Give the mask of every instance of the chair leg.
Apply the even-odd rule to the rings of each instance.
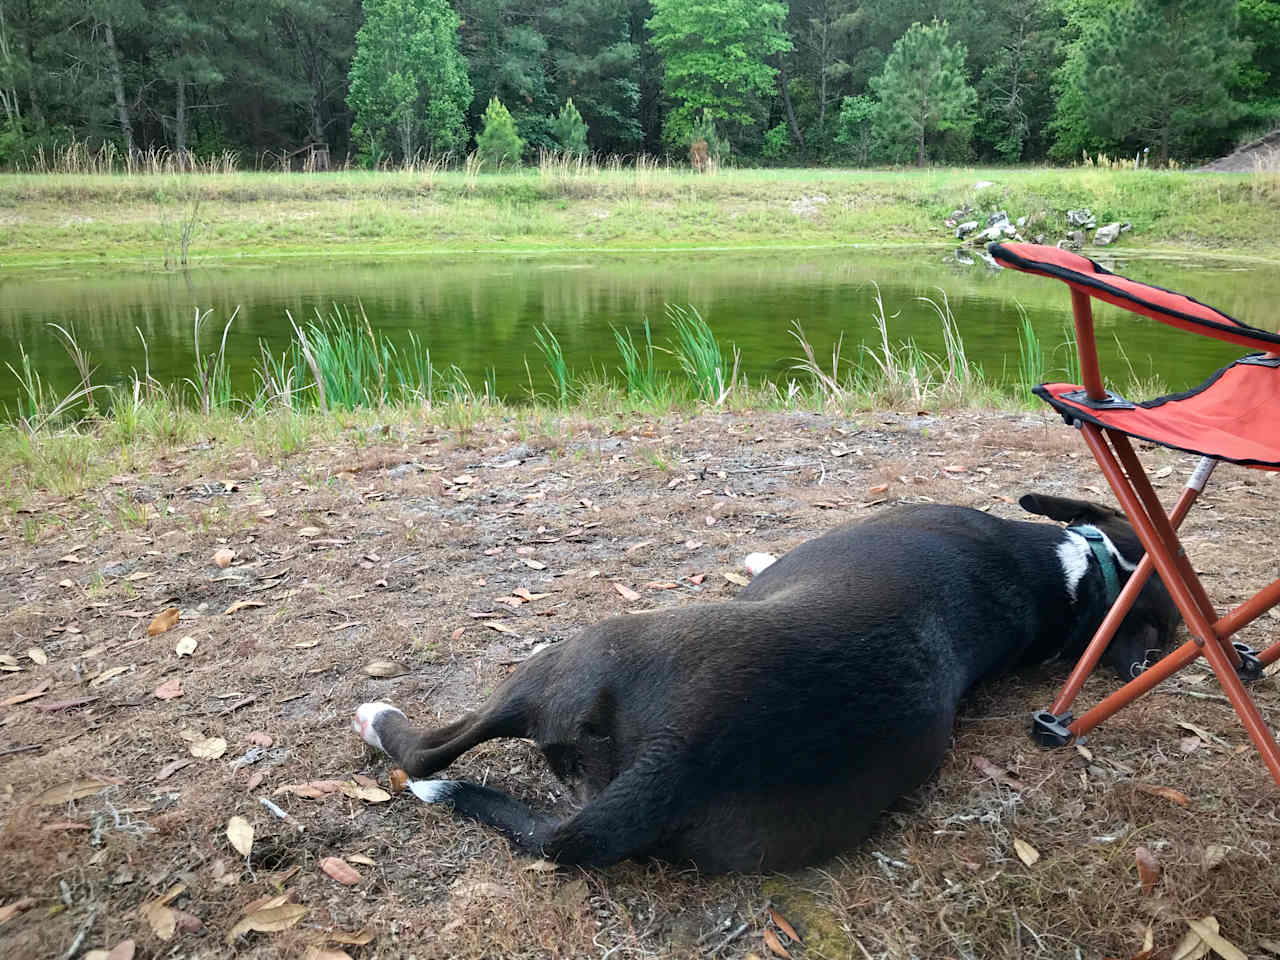
[[[1236,673],[1240,660],[1238,653],[1224,641],[1202,605],[1201,598],[1207,603],[1207,597],[1129,444],[1127,437],[1108,431],[1108,437],[1129,469],[1127,476],[1098,428],[1085,424],[1082,429],[1086,442],[1117,497],[1192,634],[1190,644],[1201,648],[1217,675],[1229,700],[1240,717],[1274,779],[1280,786],[1280,749]],[[1165,676],[1171,676],[1180,651],[1161,662],[1168,665],[1147,684],[1142,684],[1145,674],[1115,693],[1125,695],[1116,709],[1140,695]],[[1280,581],[1263,593],[1280,588]]]

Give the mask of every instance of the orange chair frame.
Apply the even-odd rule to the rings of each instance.
[[[1280,602],[1280,577],[1228,613],[1219,616],[1175,533],[1212,473],[1217,460],[1204,456],[1170,514],[1166,513],[1126,433],[1077,420],[1088,447],[1147,552],[1131,576],[1049,710],[1036,715],[1032,734],[1041,744],[1063,744],[1080,737],[1203,655],[1207,660],[1276,783],[1280,786],[1280,748],[1240,677],[1280,660],[1280,640],[1255,656],[1247,647],[1230,643],[1231,636]],[[1158,572],[1188,628],[1192,638],[1075,719],[1067,712],[1153,570]],[[1091,302],[1093,294],[1071,283],[1071,299],[1084,390],[1089,400],[1102,401],[1110,396],[1103,385],[1096,349]],[[1241,331],[1192,330],[1205,335],[1278,354],[1273,340],[1256,339]],[[1044,729],[1056,727],[1059,737],[1045,737]],[[1142,310],[1144,314],[1160,321],[1162,317]],[[993,245],[992,253],[1000,260],[1000,251]],[[1280,414],[1277,410],[1277,432],[1280,428]]]

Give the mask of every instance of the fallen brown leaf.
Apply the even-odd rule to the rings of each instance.
[[[369,866],[376,866],[376,861],[366,855],[357,853],[346,856],[346,859],[351,863]]]
[[[993,763],[983,755],[974,755],[972,759],[973,765],[983,774],[1020,792],[1025,792],[1028,788],[1026,784],[1011,774],[1004,768]]]
[[[191,755],[197,758],[215,760],[221,757],[227,749],[227,741],[220,737],[210,737],[190,743],[189,748]]]
[[[408,673],[407,668],[397,662],[386,660],[374,660],[365,665],[363,669],[368,676],[380,678],[386,678],[397,677]]]
[[[286,902],[286,897],[278,897],[268,902],[272,905],[261,907],[245,916],[234,925],[226,936],[227,943],[233,941],[237,936],[248,931],[267,932],[276,932],[294,926],[307,912],[308,908],[302,905]]]
[[[180,610],[176,607],[170,607],[160,613],[152,620],[147,629],[147,636],[156,636],[167,631],[179,622],[180,616]]]
[[[620,583],[614,582],[612,585],[615,590],[621,597],[629,602],[636,602],[641,599],[641,595],[634,590]]]
[[[327,857],[318,862],[321,870],[340,884],[349,885],[358,884],[362,878],[361,874],[343,859],[336,857]]]
[[[1188,920],[1188,925],[1208,946],[1224,960],[1248,960],[1247,955],[1234,944],[1219,934],[1218,930],[1208,924],[1206,920]]]
[[[369,944],[375,937],[375,932],[367,927],[353,933],[339,930],[327,931],[320,934],[318,940],[322,942],[329,942],[360,946]]]
[[[11,706],[23,703],[43,696],[48,693],[51,687],[51,682],[46,680],[23,693],[13,695],[0,702],[0,706]]]
[[[34,906],[36,902],[34,898],[30,897],[24,897],[0,908],[0,925],[2,925],[14,916]]]
[[[265,605],[263,602],[251,599],[243,599],[233,603],[224,611],[224,615],[230,615],[247,608],[259,608]]]
[[[175,675],[155,688],[153,694],[156,698],[164,700],[171,700],[183,696],[182,681],[181,676]]]
[[[1150,895],[1154,889],[1160,878],[1161,868],[1159,861],[1151,851],[1144,846],[1140,846],[1135,849],[1134,854],[1140,882],[1141,891],[1144,896]]]
[[[340,792],[352,799],[357,799],[372,803],[386,802],[391,799],[391,795],[377,786],[370,786],[352,781],[342,782],[339,788]]]
[[[769,910],[770,916],[775,925],[793,942],[803,942],[791,924],[770,905]]]
[[[58,805],[92,796],[109,786],[116,785],[113,781],[97,778],[87,778],[59,785],[48,789],[36,796],[32,802],[36,805]]]
[[[139,912],[148,922],[156,936],[163,941],[171,940],[178,928],[178,912],[167,905],[187,888],[180,882],[160,897],[142,904],[139,908]]]
[[[747,586],[750,581],[745,577],[735,572],[729,571],[723,574],[726,580],[739,586]]]
[[[157,782],[164,781],[180,770],[194,763],[194,759],[190,758],[182,758],[170,762],[160,769],[153,779]]]
[[[234,849],[244,857],[248,857],[252,849],[254,838],[254,827],[243,817],[236,815],[229,819],[226,830],[226,835]]]
[[[247,735],[246,739],[249,744],[266,748],[270,748],[274,742],[272,736],[264,731],[253,731]]]
[[[1013,840],[1013,845],[1018,858],[1028,867],[1034,866],[1041,858],[1041,855],[1037,849],[1029,843],[1019,838],[1015,837]]]
[[[774,932],[770,928],[765,928],[763,932],[763,939],[766,947],[774,956],[788,960],[791,955]]]
[[[309,799],[318,799],[339,792],[343,785],[343,781],[337,780],[315,780],[302,783],[282,785],[273,791],[272,796],[276,796],[287,793]]]
[[[212,559],[214,563],[220,568],[227,568],[235,558],[235,552],[229,548],[223,547],[215,552]]]
[[[1205,847],[1202,858],[1202,864],[1205,869],[1210,870],[1215,869],[1225,861],[1229,853],[1230,848],[1224,845],[1218,844],[1211,844]]]
[[[131,670],[131,665],[124,665],[107,669],[95,676],[89,683],[89,687],[98,687],[117,676]]]
[[[1189,807],[1190,799],[1183,793],[1171,787],[1139,783],[1134,786],[1141,792],[1162,798],[1182,807]]]
[[[27,656],[35,663],[39,665],[46,665],[48,662],[48,656],[40,647],[34,647],[27,650]]]

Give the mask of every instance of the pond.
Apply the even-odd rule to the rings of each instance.
[[[73,366],[48,324],[71,328],[98,368],[95,381],[121,383],[143,366],[142,333],[152,375],[164,383],[176,383],[192,374],[194,314],[212,310],[201,337],[204,351],[213,350],[227,317],[239,309],[226,340],[234,386],[239,395],[252,395],[260,339],[278,354],[292,338],[288,315],[302,322],[340,307],[356,317],[362,307],[372,326],[403,344],[412,330],[440,370],[456,364],[476,385],[489,376],[502,395],[517,399],[527,393],[526,359],[537,391],[550,389],[532,331],[545,325],[558,337],[571,370],[615,370],[619,360],[610,326],[641,332],[647,317],[657,345],[667,345],[673,334],[666,305],[694,306],[722,341],[738,345],[744,374],[784,379],[799,351],[788,330],[798,320],[821,359],[843,333],[845,358],[856,359],[860,343],[875,343],[874,298],[878,286],[894,342],[910,339],[927,352],[943,352],[938,314],[926,298],[950,303],[968,354],[991,379],[1013,382],[1018,371],[1020,310],[1025,310],[1053,367],[1050,376],[1062,376],[1069,311],[1068,291],[1056,281],[957,263],[950,250],[825,248],[722,252],[388,257],[351,260],[227,261],[182,272],[95,268],[0,272],[0,358],[14,362],[21,344],[46,382],[65,392],[77,383]],[[1103,265],[1141,280],[1182,291],[1259,327],[1275,324],[1271,306],[1280,300],[1280,273],[1268,265],[1201,258],[1107,255]],[[1104,371],[1123,381],[1126,362],[1140,377],[1157,369],[1172,390],[1190,386],[1243,351],[1233,346],[1198,338],[1100,304],[1096,311]],[[0,400],[12,410],[18,390],[7,369],[0,366]]]

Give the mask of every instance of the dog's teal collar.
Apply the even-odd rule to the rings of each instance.
[[[1097,528],[1089,525],[1067,527],[1067,531],[1085,539],[1098,563],[1102,573],[1107,594],[1107,605],[1111,606],[1120,593],[1119,577],[1115,558],[1107,546],[1105,537]]]

